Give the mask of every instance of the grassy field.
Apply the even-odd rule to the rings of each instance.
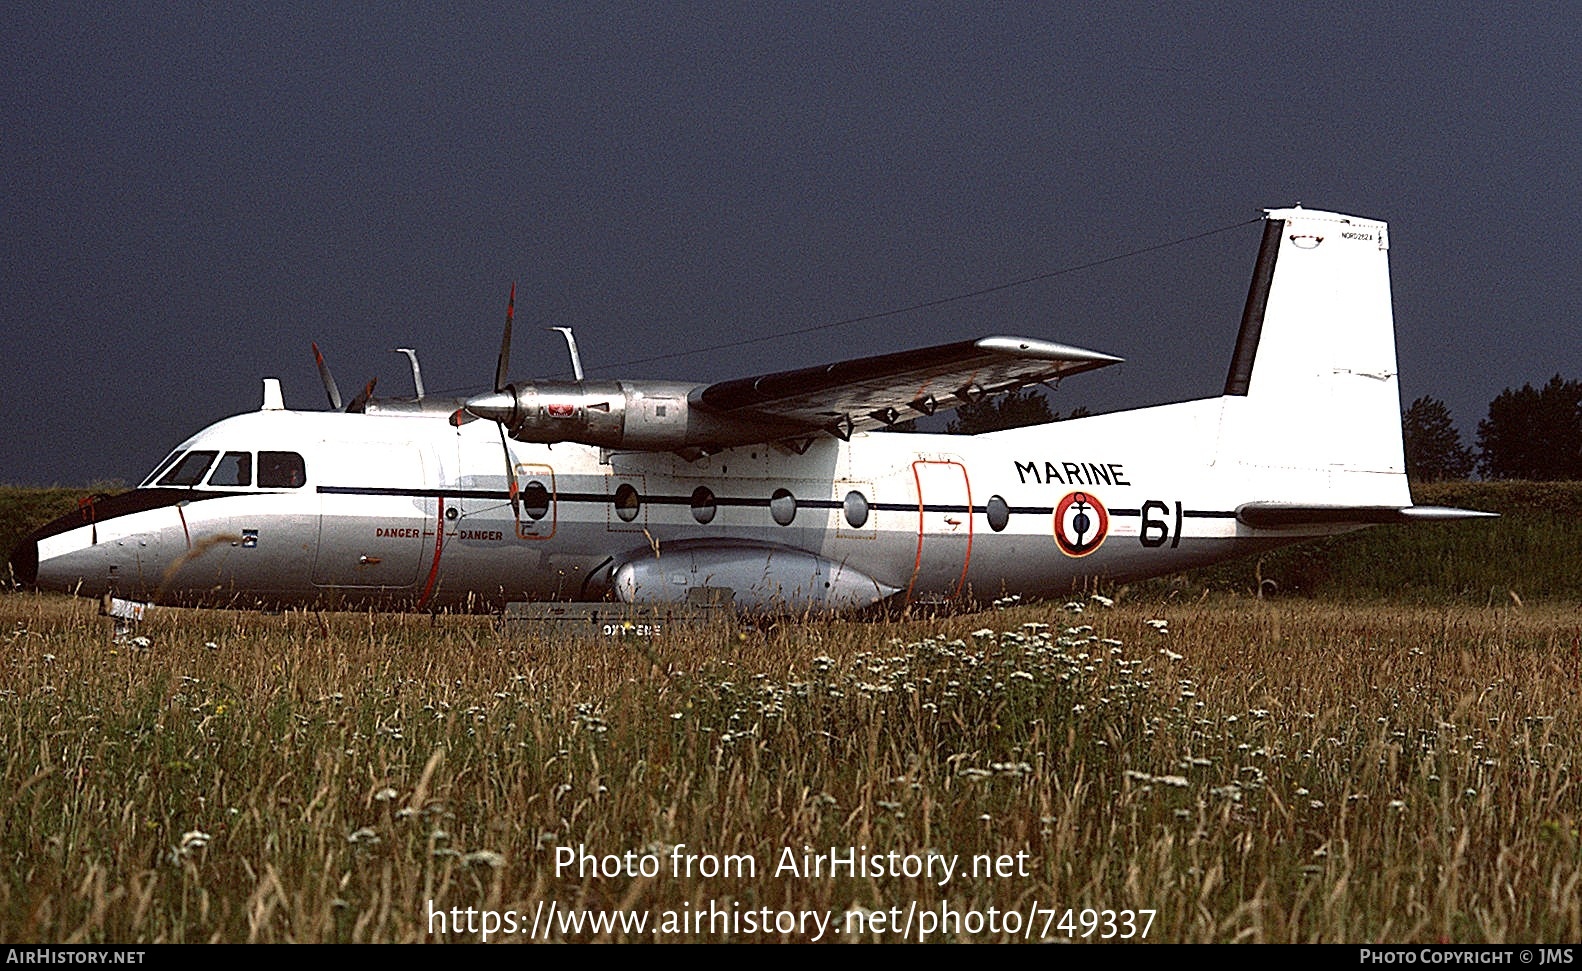
[[[1281,594],[1425,604],[1509,602],[1513,591],[1519,599],[1563,599],[1582,604],[1582,482],[1415,483],[1413,492],[1416,503],[1499,512],[1500,519],[1379,527],[1285,548],[1257,558],[1246,558],[1185,574],[1153,586],[1157,593],[1173,587],[1183,594],[1204,590],[1252,592],[1263,579],[1273,580]]]
[[[0,940],[85,942],[479,940],[486,909],[497,912],[491,940],[522,940],[536,915],[539,940],[910,940],[1094,939],[1128,933],[1153,941],[1550,942],[1582,939],[1582,795],[1572,775],[1582,717],[1582,616],[1560,603],[1410,606],[1239,597],[1030,605],[929,621],[803,624],[754,633],[722,625],[645,640],[495,630],[485,617],[166,611],[142,625],[146,643],[115,643],[91,605],[55,596],[0,595],[0,800]],[[952,876],[828,873],[831,847],[940,865],[956,857]],[[644,928],[573,926],[585,911],[621,911],[648,921]],[[824,875],[804,876],[805,858],[823,859]],[[578,865],[577,846],[604,860]]]

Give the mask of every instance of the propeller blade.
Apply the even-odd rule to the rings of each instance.
[[[508,490],[514,521],[520,522],[519,484],[507,442],[505,428],[503,423],[498,423],[497,427],[499,431],[506,467],[508,482]]]
[[[368,402],[372,395],[377,382],[377,377],[373,377],[345,409],[347,413],[364,413]]]
[[[512,282],[508,304],[507,317],[498,358],[493,389],[497,392],[505,390],[508,375],[510,347],[514,309],[515,283]]]
[[[519,484],[508,444],[506,425],[514,410],[514,394],[507,392],[507,384],[512,326],[514,318],[515,282],[510,289],[506,320],[496,367],[493,394],[475,396],[452,417],[452,424],[458,425],[466,420],[465,415],[487,418],[496,422],[506,468],[509,495],[514,521],[520,523]]]
[[[332,410],[340,411],[343,406],[341,395],[327,364],[315,341],[311,343],[312,348],[318,370]]]

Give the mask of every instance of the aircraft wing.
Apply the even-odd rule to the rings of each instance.
[[[701,404],[725,419],[759,421],[768,426],[801,426],[809,430],[824,430],[846,439],[853,431],[885,426],[900,420],[950,409],[986,396],[1118,363],[1123,359],[1094,351],[1022,337],[993,336],[984,338],[720,382],[704,388],[698,396]]]

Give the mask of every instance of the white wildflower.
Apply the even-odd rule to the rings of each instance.
[[[498,869],[505,864],[505,857],[497,852],[490,850],[479,850],[466,854],[462,859],[462,863],[467,866],[480,865],[487,866],[493,869]]]
[[[179,867],[200,850],[207,846],[211,838],[209,834],[197,830],[193,830],[183,834],[178,845],[171,848],[167,856],[168,861],[173,865]]]

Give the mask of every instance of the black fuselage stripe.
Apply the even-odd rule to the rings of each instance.
[[[286,494],[282,491],[228,492],[180,489],[145,489],[97,500],[91,508],[87,506],[52,521],[25,537],[24,545],[77,528],[164,506],[251,495]],[[320,495],[332,495],[487,500],[508,503],[512,496],[505,490],[451,488],[417,488],[325,485],[315,488]],[[927,504],[920,510],[916,502],[869,502],[869,510],[898,513],[922,513],[988,514],[987,506],[958,504]],[[613,493],[552,493],[549,501],[606,506],[616,503]],[[771,498],[749,497],[713,497],[713,503],[720,507],[767,508],[773,503]],[[844,508],[844,499],[796,499],[798,508],[833,510]],[[657,505],[692,506],[692,497],[671,495],[640,496],[640,501]],[[1194,519],[1236,519],[1235,510],[1185,510],[1180,515]],[[1053,506],[1008,506],[1008,514],[1049,516],[1055,511]],[[1136,518],[1142,515],[1141,508],[1115,508],[1108,511],[1111,518]]]
[[[401,488],[345,486],[321,486],[316,490],[322,494],[349,495],[369,495],[420,498],[471,498],[510,501],[510,493],[504,490]],[[611,504],[616,500],[612,493],[564,493],[551,493],[551,500],[561,503]],[[769,498],[712,496],[712,504],[721,507],[769,508],[773,500]],[[987,514],[987,506],[978,505],[926,503],[923,512]],[[641,503],[671,506],[692,506],[693,498],[689,495],[638,495]],[[889,512],[918,512],[920,506],[914,502],[869,502],[870,510]],[[796,499],[797,508],[839,509],[844,507],[844,499]],[[1235,519],[1235,511],[1187,509],[1182,514],[1185,518]],[[1024,515],[1052,515],[1055,506],[1009,506],[1008,513]],[[1114,508],[1107,511],[1111,518],[1134,518],[1142,515],[1141,508]]]
[[[1237,517],[1235,511],[1219,510],[1198,510],[1186,509],[1182,511],[1183,518],[1218,519],[1233,519]],[[1140,508],[1131,508],[1119,509],[1113,508],[1108,510],[1110,518],[1132,518],[1139,517],[1143,514]]]
[[[97,507],[98,516],[83,510],[63,516],[38,532],[48,536],[93,521],[103,522],[124,515],[166,505],[252,495],[283,494],[278,492],[225,492],[162,489],[136,491],[163,494],[131,504],[101,500]],[[325,485],[315,489],[324,495],[373,496],[403,498],[474,499],[509,502],[512,496],[506,490],[454,488],[427,488]],[[615,502],[614,494],[601,492],[550,493],[551,502],[608,505]],[[987,514],[987,506],[955,503],[926,503],[921,511],[940,513]],[[712,502],[719,507],[766,508],[772,504],[772,498],[714,496]],[[690,495],[639,495],[641,502],[655,505],[690,506],[694,503]],[[869,502],[869,510],[906,513],[920,511],[917,502]],[[843,509],[844,499],[796,499],[797,508],[824,509]],[[1235,510],[1186,510],[1181,513],[1186,518],[1209,519],[1236,519]],[[1054,506],[1007,506],[1007,512],[1018,515],[1051,515],[1054,511]],[[1108,510],[1110,518],[1134,518],[1142,515],[1141,508],[1113,508]]]
[[[511,497],[509,492],[502,490],[406,488],[344,486],[320,486],[317,490],[320,494],[423,498],[473,498],[509,502]],[[613,503],[616,499],[612,493],[582,493],[562,492],[549,494],[552,500],[561,503],[582,503],[602,505]],[[772,498],[713,496],[711,502],[719,507],[751,507],[768,508],[772,503]],[[690,495],[639,495],[640,502],[655,505],[692,506],[694,501]],[[796,499],[797,508],[839,509],[844,507],[844,499]],[[919,509],[917,502],[884,503],[870,502],[869,509],[880,511],[915,512]],[[984,512],[984,506],[971,507],[962,504],[927,504],[925,510],[932,512]],[[1053,507],[1014,507],[1013,512],[1051,512]]]
[[[74,529],[106,522],[125,516],[207,500],[246,495],[267,494],[271,492],[247,492],[200,490],[185,488],[156,487],[136,490],[109,496],[93,496],[80,502],[78,508],[39,527],[25,537],[26,541],[34,542],[70,531]]]

